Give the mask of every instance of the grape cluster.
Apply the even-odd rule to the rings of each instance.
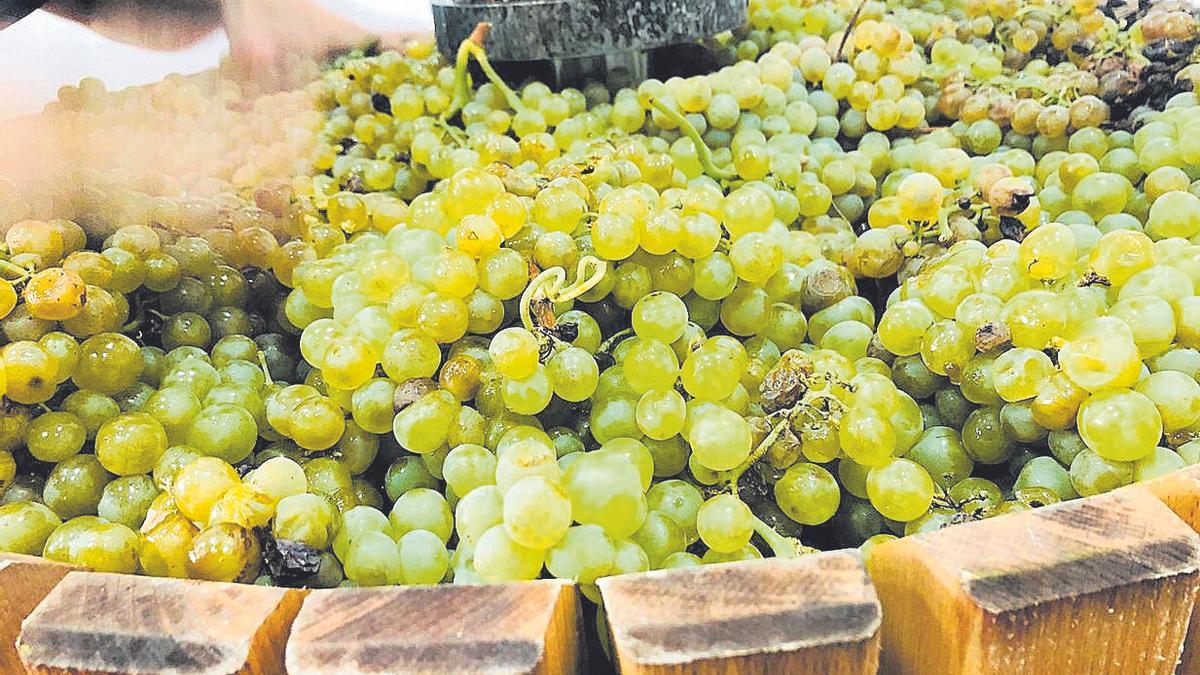
[[[163,185],[117,171],[87,173],[88,202],[68,201],[79,226],[36,203],[9,219],[0,288],[4,408],[0,421],[0,547],[96,569],[204,579],[321,587],[570,578],[597,600],[595,580],[608,575],[855,546],[1102,492],[1200,461],[1200,106],[1191,90],[1130,107],[1111,95],[1112,80],[1156,41],[1191,39],[1196,18],[1172,7],[1121,17],[1093,3],[925,2],[902,6],[754,0],[750,25],[707,42],[721,67],[692,76],[555,89],[535,81],[512,89],[490,66],[480,32],[449,63],[428,44],[337,60],[300,90],[244,102],[234,85],[217,80],[215,101],[180,79],[106,99],[85,82],[47,115],[100,132],[125,110],[146,111],[166,137],[178,135],[179,114],[215,120],[268,145],[266,152],[196,163],[217,127],[203,125]]]

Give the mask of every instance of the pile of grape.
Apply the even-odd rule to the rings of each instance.
[[[1200,74],[1159,43],[1200,39],[1200,20],[1165,4],[1117,13],[1092,1],[1018,3],[1014,0],[841,3],[753,0],[750,26],[709,42],[720,70],[691,77],[554,90],[536,81],[512,90],[491,68],[479,34],[449,64],[428,45],[341,60],[301,91],[281,96],[293,130],[269,159],[221,164],[212,185],[249,205],[228,219],[114,190],[120,167],[92,190],[119,209],[62,220],[44,203],[7,227],[1,286],[0,547],[106,571],[314,587],[571,578],[596,600],[595,580],[607,575],[877,544],[892,538],[1110,490],[1200,461],[1200,105],[1190,87]],[[49,117],[77,115],[79,90],[70,90]],[[264,197],[260,183],[288,166],[291,177]],[[160,100],[125,93],[122,110]],[[1170,78],[1142,77],[1167,63],[1178,66]]]

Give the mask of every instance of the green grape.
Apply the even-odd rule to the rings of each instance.
[[[140,351],[136,342],[126,336],[114,333],[103,333],[89,338],[80,344],[80,360],[71,379],[80,389],[90,389],[105,394],[111,395],[126,389],[138,379],[144,365]]]
[[[49,412],[31,420],[26,432],[25,443],[31,455],[36,459],[46,462],[59,462],[77,454],[82,448],[87,436],[87,430],[82,420],[77,416],[69,412]]]
[[[959,481],[953,485],[947,493],[950,500],[957,505],[965,513],[976,515],[987,515],[1001,505],[1004,501],[1003,493],[997,484],[987,479],[976,477],[970,477]]]
[[[345,465],[339,460],[331,457],[321,457],[305,463],[303,467],[308,488],[310,492],[328,497],[341,511],[356,505],[349,501],[353,492],[352,483],[353,479],[352,475]]]
[[[459,405],[451,393],[441,390],[436,390],[426,394],[397,414],[393,423],[393,432],[400,445],[406,449],[419,454],[425,454],[438,449],[445,444],[449,427],[457,416]]]
[[[964,446],[959,432],[949,427],[938,426],[925,429],[917,441],[905,456],[925,468],[935,483],[943,489],[948,489],[962,480],[970,476],[974,468],[974,462]]]
[[[529,580],[537,577],[541,570],[544,561],[545,551],[522,546],[511,539],[502,525],[495,525],[481,534],[476,541],[474,551],[474,569],[484,579],[495,582]]]
[[[477,444],[461,444],[450,450],[443,463],[442,471],[448,486],[459,496],[465,496],[477,487],[495,484],[497,458],[486,448]]]
[[[719,553],[732,553],[740,550],[748,544],[754,531],[754,518],[749,508],[739,498],[726,494],[720,494],[708,499],[699,509],[696,516],[696,527],[700,538],[710,549]]]
[[[386,378],[374,378],[356,389],[351,397],[351,411],[354,421],[364,430],[373,434],[384,434],[391,430],[394,417],[394,397],[396,385]]]
[[[495,476],[497,486],[504,492],[521,479],[531,476],[541,476],[556,481],[562,476],[556,460],[557,456],[550,442],[534,438],[527,438],[516,441],[505,447],[498,446],[497,462]]]
[[[679,297],[671,293],[655,292],[641,299],[634,306],[631,317],[631,324],[636,334],[643,339],[650,339],[669,344],[675,341],[682,335],[688,320],[687,308]]]
[[[59,516],[47,505],[35,502],[17,502],[0,505],[0,551],[30,555],[41,555],[46,541],[62,523]]]
[[[1041,351],[1022,347],[1017,347],[1000,354],[991,365],[991,381],[998,395],[1006,401],[1021,401],[1036,396],[1041,385],[1054,372],[1054,366],[1049,357]]]
[[[220,458],[231,464],[239,463],[248,457],[252,451],[257,440],[258,432],[254,418],[245,408],[227,403],[220,403],[202,408],[190,422],[185,437],[187,444],[195,448],[205,455]]]
[[[675,553],[681,552],[686,545],[685,537],[682,529],[670,516],[654,511],[650,511],[639,530],[632,535],[631,539],[645,554],[650,569],[658,569],[667,557]]]
[[[1104,458],[1089,448],[1078,453],[1071,463],[1069,473],[1072,485],[1077,493],[1085,497],[1104,493],[1129,484],[1134,480],[1134,464],[1129,462],[1115,461]]]
[[[690,544],[698,538],[695,524],[697,512],[703,502],[703,496],[696,487],[682,480],[672,479],[652,485],[646,496],[649,509],[670,516],[682,530],[685,540]]]
[[[392,463],[384,474],[384,489],[388,499],[393,501],[406,492],[415,488],[436,488],[438,483],[418,456],[407,456],[399,459]]]
[[[503,524],[503,495],[495,485],[486,485],[473,490],[459,500],[455,508],[455,530],[460,540],[468,544],[473,544],[485,532],[493,526]]]
[[[602,443],[619,437],[636,437],[641,433],[636,420],[637,397],[627,396],[614,396],[610,398],[599,399],[594,403],[589,416],[591,434],[595,440]]]
[[[1075,499],[1079,496],[1071,481],[1069,472],[1052,457],[1042,456],[1036,457],[1025,463],[1014,483],[1014,490],[1024,490],[1030,488],[1041,488],[1048,489],[1061,500]]]
[[[413,530],[402,536],[398,542],[402,575],[405,584],[436,584],[444,578],[449,567],[449,555],[442,539],[435,534],[425,530]]]
[[[1200,420],[1200,386],[1194,378],[1177,371],[1165,370],[1153,373],[1138,382],[1134,390],[1148,398],[1155,404],[1161,417],[1164,431],[1168,433],[1189,427]]]
[[[609,573],[613,566],[616,555],[616,550],[612,538],[598,525],[577,525],[569,528],[559,541],[545,553],[545,568],[556,578],[574,580],[579,583],[588,584]]]
[[[997,464],[1007,461],[1016,450],[1016,445],[1004,432],[1000,417],[1000,408],[995,406],[986,406],[977,409],[970,414],[965,423],[962,434],[963,447],[973,461],[984,464]]]
[[[145,475],[137,475],[118,478],[110,482],[105,486],[100,500],[97,506],[97,515],[111,522],[122,524],[132,529],[140,528],[152,503],[159,493],[158,489],[151,478]]]
[[[775,501],[789,518],[805,525],[818,525],[827,521],[835,514],[840,503],[840,489],[833,475],[823,467],[808,463],[797,463],[788,469],[786,473],[775,483],[774,490]]]
[[[276,538],[301,542],[319,550],[325,550],[332,545],[336,531],[340,525],[340,515],[331,501],[322,495],[307,493],[299,493],[284,498],[276,505],[276,514],[272,524],[272,532]]]
[[[571,523],[571,503],[561,487],[542,476],[531,476],[515,483],[505,492],[503,506],[503,522],[509,537],[518,544],[533,549],[546,549],[555,544],[566,532]]]
[[[564,400],[574,402],[586,400],[594,393],[599,379],[599,369],[594,358],[588,351],[579,347],[569,347],[556,353],[546,365],[547,375],[553,384],[555,394]]]
[[[1080,407],[1078,415],[1078,432],[1089,448],[1107,460],[1121,462],[1135,461],[1152,453],[1162,437],[1163,425],[1159,411],[1151,399],[1140,393],[1126,389],[1117,389],[1090,396]]]
[[[286,497],[304,493],[308,486],[308,480],[303,468],[295,461],[286,457],[272,457],[247,474],[244,479],[245,484],[257,490],[268,497],[272,502],[277,503]]]
[[[674,352],[666,343],[650,338],[627,342],[622,344],[630,344],[622,362],[628,383],[635,393],[642,394],[653,389],[672,388],[679,374],[679,365]]]
[[[113,573],[132,574],[137,570],[138,564],[137,556],[138,536],[133,530],[124,525],[106,522],[98,518],[76,526],[68,531],[66,527],[76,521],[68,521],[55,530],[47,540],[44,555],[49,559],[76,565],[92,571]]]
[[[751,450],[751,429],[742,417],[729,409],[718,406],[708,405],[692,409],[689,413],[686,427],[687,439],[692,448],[694,456],[702,465],[713,471],[721,471],[735,468],[749,457]]]
[[[403,579],[403,563],[398,544],[387,534],[376,530],[364,533],[353,541],[343,562],[345,577],[359,586],[377,586],[400,583]]]
[[[180,512],[193,521],[206,522],[213,506],[227,492],[241,482],[237,473],[228,463],[214,457],[201,457],[179,468],[171,485],[170,492]]]
[[[508,409],[518,414],[533,415],[542,412],[550,402],[554,393],[555,383],[551,381],[545,366],[538,363],[531,374],[522,379],[506,379],[502,395],[505,404]]]
[[[569,499],[571,516],[578,524],[597,524],[615,538],[628,537],[640,527],[647,511],[647,503],[642,487],[642,480],[637,468],[623,454],[611,453],[588,453],[571,463],[563,474],[562,485]]]
[[[647,391],[639,398],[636,411],[636,418],[639,429],[649,438],[664,441],[673,437],[683,430],[687,417],[686,403],[681,395],[672,388]]]
[[[168,440],[162,425],[153,417],[145,413],[134,412],[121,415],[105,423],[98,431],[95,444],[97,458],[106,470],[118,475],[127,476],[150,472],[168,447]]]
[[[898,356],[906,356],[919,353],[926,332],[934,322],[934,315],[924,304],[917,300],[903,300],[889,307],[880,322],[878,329],[879,338],[884,347]]]
[[[93,439],[101,426],[106,422],[120,414],[120,409],[117,403],[111,398],[101,393],[85,389],[81,389],[67,396],[61,404],[62,412],[73,414],[84,424],[87,439]]]
[[[866,488],[871,503],[883,516],[896,521],[906,522],[914,520],[922,515],[929,509],[934,493],[934,483],[926,470],[920,465],[910,460],[896,459],[888,463],[872,469],[867,477]]]
[[[414,488],[403,494],[397,499],[389,515],[393,530],[397,536],[402,536],[412,530],[427,530],[441,537],[443,542],[448,541],[453,530],[453,515],[445,498],[437,491],[425,488]]]
[[[509,328],[496,333],[488,347],[493,363],[499,372],[509,379],[523,379],[533,374],[537,368],[540,348],[536,337],[530,332],[520,328]]]
[[[1179,446],[1176,450],[1177,454],[1181,457],[1186,465],[1193,465],[1200,462],[1200,444],[1196,441],[1190,441]]]

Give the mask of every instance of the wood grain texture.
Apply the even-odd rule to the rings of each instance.
[[[1197,592],[1200,538],[1165,506],[1146,492],[1118,492],[896,540],[874,548],[867,564],[884,609],[882,671],[890,673],[1010,673],[1165,674],[1174,673]]]
[[[36,557],[0,552],[0,673],[18,673],[24,670],[17,653],[16,642],[22,622],[73,567]]]
[[[289,675],[351,675],[368,673],[533,673],[546,675],[577,672],[580,668],[579,603],[576,588],[569,581],[545,581],[485,586],[442,586],[317,590],[307,597],[293,627],[285,661]]]
[[[1200,533],[1200,466],[1191,466],[1160,478],[1125,488],[1127,490],[1146,490],[1161,500],[1196,531]],[[1181,663],[1178,671],[1180,675],[1200,675],[1200,602],[1193,612]]]
[[[127,674],[158,673],[227,675],[233,673],[273,675],[283,672],[284,648],[291,622],[299,609],[304,592],[293,589],[71,571],[24,622],[18,642],[18,652],[28,672],[54,674]]]
[[[787,560],[775,559],[660,571],[600,579],[599,584],[608,616],[613,645],[622,673],[815,673],[841,675],[876,672],[879,656],[880,607],[857,551],[836,551]]]

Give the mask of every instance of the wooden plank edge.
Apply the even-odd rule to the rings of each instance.
[[[23,673],[23,667],[16,648],[16,642],[22,622],[68,573],[78,568],[38,557],[11,553],[0,553],[0,673]]]
[[[292,623],[301,606],[306,590],[129,575],[77,571],[68,573],[23,622],[16,648],[27,673],[79,673],[170,672],[179,674],[284,673],[284,650]]]
[[[614,651],[622,673],[708,672],[712,671],[872,673],[876,671],[879,655],[880,606],[857,550],[819,553],[789,560],[774,559],[651,572],[600,579],[599,584],[604,601]]]
[[[1153,480],[1132,485],[1121,489],[1144,491],[1148,492],[1158,498],[1196,531],[1200,533],[1200,465],[1192,465]],[[1179,675],[1200,675],[1200,603],[1193,610],[1178,671]]]
[[[579,634],[581,608],[577,588],[571,581],[543,580],[511,584],[384,587],[315,591],[307,597],[296,620],[286,648],[286,666],[289,673],[349,675],[353,673],[402,672],[447,673],[469,672],[574,673],[582,668],[582,644]]]
[[[1161,503],[1139,491],[1120,491],[900,539],[874,548],[867,564],[884,610],[882,667],[885,672],[984,672],[993,653],[986,648],[1000,626],[1007,625],[1013,648],[1030,621],[1040,621],[1060,607],[1104,594],[1115,602],[1131,597],[1121,591],[1143,589],[1170,605],[1164,610],[1180,615],[1179,625],[1153,632],[1150,639],[1160,639],[1162,649],[1178,656],[1183,640],[1181,629],[1194,606],[1200,575],[1200,537]],[[1120,608],[1108,608],[1115,628],[1139,629],[1121,622]],[[1062,645],[1071,645],[1071,636],[1062,635]],[[1022,620],[1006,624],[1014,616]],[[1159,590],[1171,586],[1165,595]]]

